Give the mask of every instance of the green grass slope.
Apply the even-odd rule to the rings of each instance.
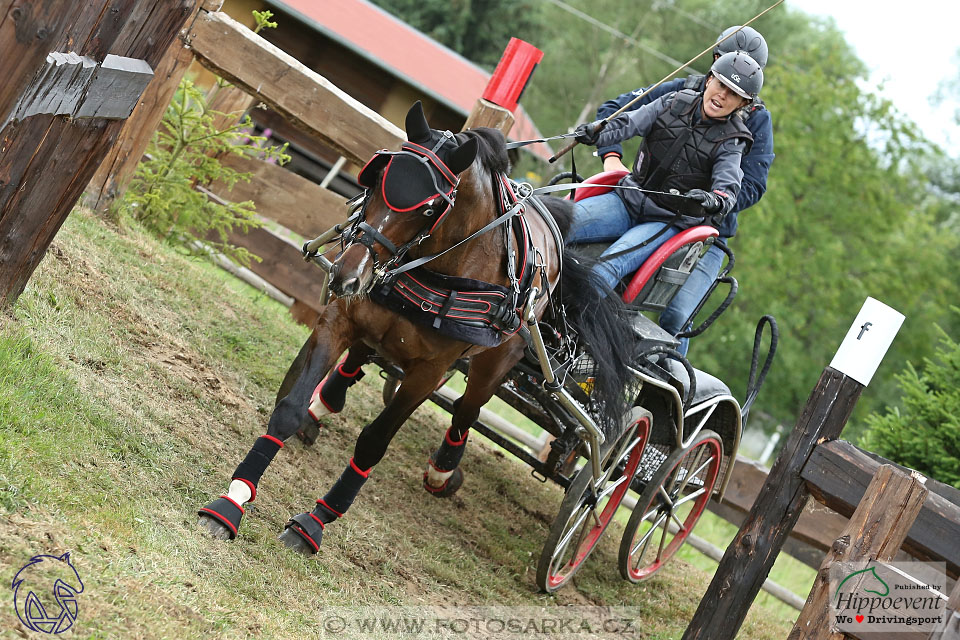
[[[620,524],[616,524],[571,587],[553,596],[539,595],[534,584],[535,562],[563,493],[555,485],[538,483],[524,467],[476,437],[464,458],[465,486],[453,500],[437,500],[419,488],[423,463],[440,440],[449,418],[431,405],[420,408],[400,432],[348,515],[327,530],[319,555],[307,559],[285,549],[275,538],[289,515],[306,510],[328,488],[351,455],[356,434],[380,409],[379,377],[370,375],[354,389],[347,410],[329,421],[313,448],[291,440],[265,475],[235,542],[208,540],[196,527],[196,509],[225,490],[232,470],[267,424],[277,386],[307,333],[279,305],[212,266],[185,257],[135,230],[119,232],[80,210],[67,221],[23,295],[7,316],[0,316],[0,574],[7,585],[32,555],[70,553],[85,585],[72,638],[334,638],[324,631],[325,613],[338,607],[433,606],[496,605],[549,608],[567,605],[630,606],[637,632],[626,637],[679,638],[706,587],[710,575],[679,559],[659,576],[638,587],[622,581],[615,568]],[[791,622],[778,612],[755,607],[741,635],[746,638],[785,638]],[[0,636],[30,637],[17,620],[10,591],[0,611]],[[355,632],[356,638],[388,635]]]

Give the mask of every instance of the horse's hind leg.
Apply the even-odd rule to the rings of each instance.
[[[450,497],[459,489],[463,481],[463,472],[459,467],[464,451],[470,427],[479,416],[480,410],[493,395],[503,377],[523,355],[523,341],[515,338],[497,348],[483,352],[472,359],[469,370],[467,387],[463,396],[456,401],[451,426],[446,433],[440,446],[429,458],[423,478],[423,485],[426,490],[437,497]]]
[[[309,424],[305,423],[297,435],[308,444],[312,444],[319,432],[320,418],[325,415],[338,413],[344,409],[347,389],[365,376],[361,366],[367,363],[374,352],[372,348],[363,343],[352,346],[343,361],[333,368],[316,387],[310,398],[308,413],[313,419]]]
[[[337,518],[342,517],[352,504],[366,480],[371,470],[383,457],[390,442],[401,426],[437,385],[446,371],[448,363],[437,364],[428,362],[410,368],[391,402],[380,415],[364,428],[357,439],[354,454],[333,486],[317,503],[313,511],[296,515],[291,518],[280,538],[288,547],[305,554],[309,555],[317,552],[325,526]]]
[[[227,493],[200,509],[198,525],[212,536],[219,539],[231,539],[236,537],[241,518],[244,512],[243,505],[255,499],[259,480],[287,439],[297,431],[305,421],[313,421],[306,413],[307,402],[314,384],[332,365],[337,357],[347,346],[346,336],[341,332],[329,332],[319,326],[310,336],[291,367],[291,372],[300,363],[298,375],[291,385],[286,379],[280,388],[287,392],[276,404],[268,425],[267,434],[260,436],[234,473]]]

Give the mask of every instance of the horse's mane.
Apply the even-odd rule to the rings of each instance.
[[[506,147],[506,141],[503,133],[496,129],[487,127],[477,127],[465,131],[457,135],[458,141],[461,144],[469,138],[476,138],[479,144],[477,159],[488,172],[493,175],[500,173],[509,174],[511,166]]]
[[[477,139],[479,144],[477,159],[490,175],[494,176],[500,173],[509,175],[511,165],[506,146],[506,140],[502,132],[496,129],[487,127],[477,127],[458,134],[458,142],[462,143],[471,137]],[[573,207],[571,202],[564,199],[552,197],[541,198],[556,221],[562,233],[566,234],[572,222],[573,212]]]

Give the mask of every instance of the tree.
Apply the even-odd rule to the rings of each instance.
[[[494,68],[511,36],[530,27],[533,10],[531,0],[372,0],[377,4],[394,14],[434,39],[489,70]]]
[[[862,445],[896,462],[918,470],[927,475],[960,489],[960,345],[940,329],[941,342],[936,354],[936,360],[925,358],[919,372],[911,363],[896,377],[901,389],[901,406],[894,406],[882,414],[874,413],[867,418],[868,429],[861,441]],[[960,308],[953,307],[954,314],[960,315]]]

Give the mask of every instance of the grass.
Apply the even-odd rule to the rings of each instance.
[[[68,550],[84,582],[73,638],[330,638],[330,612],[389,606],[459,608],[480,605],[519,607],[602,606],[627,607],[642,638],[679,638],[709,581],[709,571],[681,559],[639,587],[623,582],[616,572],[617,530],[609,532],[572,586],[552,596],[537,593],[534,582],[536,560],[563,493],[554,485],[537,483],[523,467],[477,437],[464,459],[465,486],[455,498],[441,502],[420,489],[425,458],[438,445],[450,418],[427,406],[418,410],[397,436],[348,515],[327,530],[319,555],[306,559],[288,551],[275,539],[289,515],[308,509],[344,468],[359,429],[380,410],[379,377],[370,375],[354,388],[346,411],[328,421],[313,448],[290,442],[265,475],[235,542],[210,541],[196,528],[196,509],[226,489],[231,472],[266,425],[279,381],[308,333],[279,305],[207,263],[192,260],[134,229],[120,232],[81,210],[70,216],[22,296],[8,315],[0,315],[0,574],[8,581],[35,554],[60,555]],[[753,608],[741,635],[748,638],[783,638],[793,618],[763,606]],[[25,635],[12,606],[0,607],[0,636]],[[341,637],[370,636],[351,629]]]

